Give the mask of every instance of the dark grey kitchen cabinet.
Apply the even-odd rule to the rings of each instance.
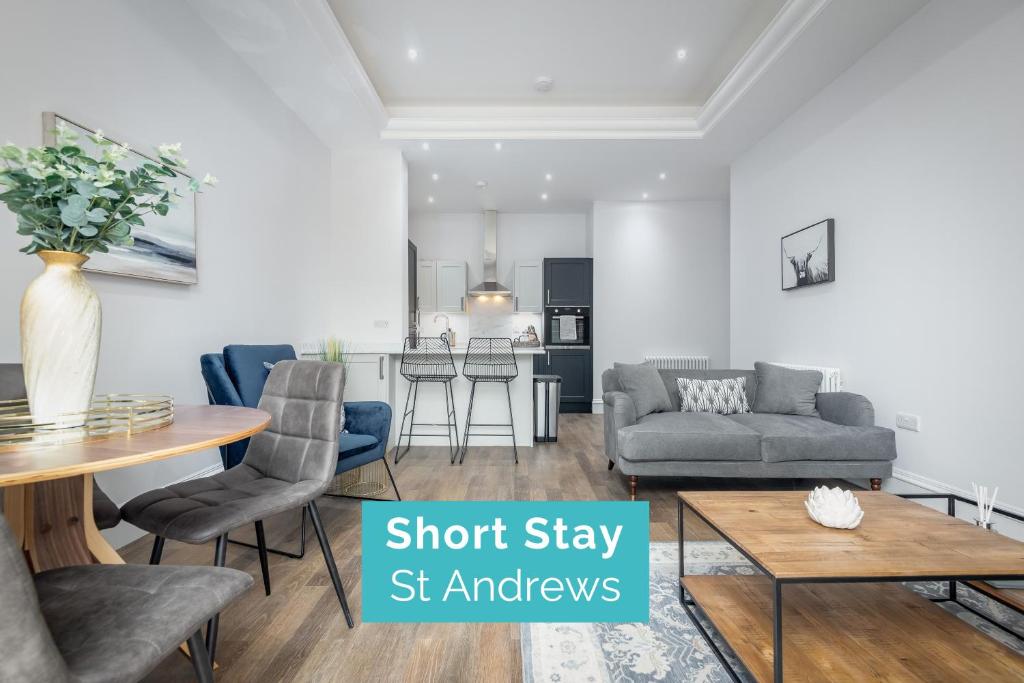
[[[562,378],[560,412],[565,413],[592,413],[593,380],[592,371],[592,352],[588,349],[552,349],[534,357],[534,373],[558,375]]]
[[[545,304],[555,306],[588,306],[592,304],[593,258],[549,258],[544,260]]]

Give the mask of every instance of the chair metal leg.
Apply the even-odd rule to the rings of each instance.
[[[406,448],[402,453],[403,457],[406,455],[411,447],[411,441],[413,433],[415,430],[415,416],[418,399],[418,391],[419,381],[413,382],[413,389],[412,406],[410,414],[410,429],[408,435]]]
[[[386,461],[386,457],[382,458],[386,470],[388,474],[393,488],[397,499],[400,503],[401,497],[399,491],[392,472]]]
[[[467,419],[464,425],[463,440],[463,445],[459,460],[459,465],[463,464],[466,451],[468,447],[468,441],[470,434],[470,430],[472,422],[472,414],[475,396],[476,381],[472,381],[471,390],[467,414]]]
[[[201,628],[191,635],[187,641],[190,659],[195,673],[196,679],[199,683],[213,683],[214,677],[210,658],[204,643]]]
[[[340,603],[348,627],[352,628],[354,624],[347,602],[345,594],[330,545],[321,520],[315,501],[310,501],[308,505],[310,517],[320,545],[328,571]]]
[[[305,554],[307,531],[306,516],[307,512],[304,506],[301,511],[299,550],[295,553],[274,548],[267,548],[268,553],[282,556],[294,559],[302,559]],[[241,541],[233,540],[229,537],[227,542],[237,545],[253,549],[259,549],[258,545],[248,543]]]
[[[458,448],[458,435],[456,434],[454,445],[452,439],[452,429],[451,424],[454,407],[450,400],[448,388],[449,383],[445,382],[443,385],[446,403],[446,408],[447,436],[449,441],[450,457],[450,464],[454,464]]]
[[[450,418],[455,434],[455,441],[457,450],[460,442],[457,421],[457,413],[453,383],[450,381],[446,383],[447,389],[451,396],[451,413]]]
[[[393,452],[393,458],[394,464],[398,464],[400,458],[399,453],[401,442],[401,438],[404,431],[406,420],[408,416],[408,407],[413,388],[413,383],[410,381],[407,393],[407,397],[403,411],[402,421],[398,433],[395,446]]]
[[[263,522],[262,520],[255,521],[255,529],[262,576],[265,589],[265,595],[271,595],[271,587],[267,551]]]
[[[210,619],[207,625],[206,640],[206,647],[209,656],[208,661],[212,664],[215,660],[215,655],[219,623],[219,612]],[[214,566],[221,567],[225,566],[226,558],[227,540],[227,536],[225,535],[217,538],[215,550]]]
[[[518,453],[517,449],[514,425],[514,420],[512,404],[510,392],[510,382],[505,382],[510,416],[510,421],[509,425],[511,429],[511,434],[513,443],[514,459],[515,464],[518,464]]]
[[[161,560],[165,541],[164,537],[156,536],[154,539],[154,544],[152,550],[149,565],[159,565]]]

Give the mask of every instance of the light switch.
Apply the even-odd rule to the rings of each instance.
[[[916,432],[921,432],[921,418],[916,415],[905,413],[898,413],[896,423],[898,428]]]

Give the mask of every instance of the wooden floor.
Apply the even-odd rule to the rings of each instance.
[[[250,573],[256,580],[252,589],[221,616],[217,681],[475,681],[521,681],[519,624],[363,624],[360,620],[360,510],[358,501],[324,496],[318,503],[356,622],[355,629],[347,629],[311,528],[303,561],[270,555],[272,596],[264,597],[256,551],[229,544],[227,565]],[[511,448],[485,447],[469,449],[463,466],[450,466],[448,448],[413,448],[394,470],[398,485],[406,500],[628,500],[628,481],[617,470],[607,471],[600,415],[562,415],[558,443],[520,450],[520,464],[514,465]],[[676,541],[676,491],[682,489],[745,489],[809,487],[815,482],[676,479],[641,479],[637,498],[650,501],[652,541]],[[214,545],[194,546],[168,541],[162,558],[165,564],[210,564],[213,559]],[[298,511],[265,521],[270,547],[294,548],[298,541]],[[183,656],[173,653],[146,681],[192,681],[191,667]],[[153,538],[146,537],[120,550],[127,562],[147,563]],[[708,528],[688,515],[686,522],[687,539],[716,538]],[[231,537],[254,542],[252,530],[244,530]]]

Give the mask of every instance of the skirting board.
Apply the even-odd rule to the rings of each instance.
[[[604,410],[604,404],[603,399],[593,399],[592,404],[592,413],[597,414],[603,414]]]

